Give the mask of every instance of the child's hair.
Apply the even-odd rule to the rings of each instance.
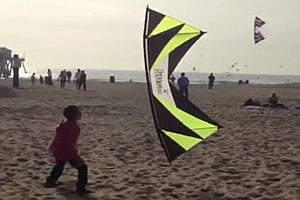
[[[63,111],[63,114],[65,118],[69,121],[76,120],[76,119],[78,115],[79,114],[81,113],[79,107],[73,105],[69,105],[71,106],[67,106]]]

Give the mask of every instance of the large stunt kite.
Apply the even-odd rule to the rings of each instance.
[[[255,18],[254,27],[254,38],[255,44],[256,44],[265,39],[264,35],[262,34],[260,29],[265,23],[264,21],[257,17]]]
[[[216,122],[211,119],[196,106],[186,98],[181,95],[177,89],[169,80],[169,78],[182,58],[192,46],[205,32],[191,26],[180,21],[152,10],[147,7],[145,20],[144,35],[144,46],[145,66],[150,102],[154,120],[158,135],[167,157],[170,162],[183,153],[184,153],[216,132],[220,126]]]

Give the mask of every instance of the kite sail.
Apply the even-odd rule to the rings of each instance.
[[[264,35],[262,34],[260,29],[265,23],[264,21],[257,17],[255,18],[254,27],[254,38],[255,44],[256,44],[265,39]]]
[[[176,67],[187,52],[193,45],[205,32],[191,26],[180,21],[155,11],[147,7],[145,20],[144,35],[143,41],[144,43],[144,50],[145,68],[147,80],[150,103],[156,128],[158,133],[159,138],[169,161],[171,162],[177,157],[216,132],[220,126],[216,122],[211,119],[196,106],[186,98],[181,95],[170,79]]]

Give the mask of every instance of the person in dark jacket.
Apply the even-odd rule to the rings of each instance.
[[[13,57],[12,63],[13,75],[13,87],[15,88],[19,88],[19,67],[20,69],[22,64],[21,60],[17,54],[16,53]]]
[[[32,86],[33,86],[36,80],[36,76],[35,78],[36,73],[33,73],[31,77],[30,78]]]
[[[213,89],[215,78],[215,77],[212,72],[208,78],[209,80],[209,89]]]
[[[189,94],[188,89],[189,84],[190,84],[189,80],[185,75],[185,73],[181,73],[181,77],[179,78],[177,82],[179,87],[179,93],[183,96],[187,98],[188,98]]]
[[[61,71],[61,72],[58,78],[58,79],[60,82],[60,84],[61,88],[65,88],[67,79],[67,74],[66,70],[65,70]]]
[[[46,84],[51,85],[53,85],[52,77],[52,73],[51,69],[48,69],[47,72],[48,77],[47,75],[47,80]]]
[[[44,78],[41,74],[40,77],[39,81],[40,79],[40,84],[43,84],[44,82]]]
[[[84,91],[86,91],[87,87],[86,89],[86,82],[87,76],[84,70],[83,72],[82,70],[79,82],[79,89],[80,91],[82,84],[83,86]]]

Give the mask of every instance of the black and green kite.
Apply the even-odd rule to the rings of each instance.
[[[180,154],[184,153],[216,132],[220,126],[216,122],[211,119],[196,106],[186,98],[180,95],[176,87],[169,81],[169,77],[171,76],[178,64],[186,53],[193,45],[205,32],[191,26],[173,18],[162,14],[147,7],[146,14],[144,32],[144,51],[146,75],[147,79],[150,102],[157,131],[162,145],[165,151],[167,157],[170,162],[174,160]]]

